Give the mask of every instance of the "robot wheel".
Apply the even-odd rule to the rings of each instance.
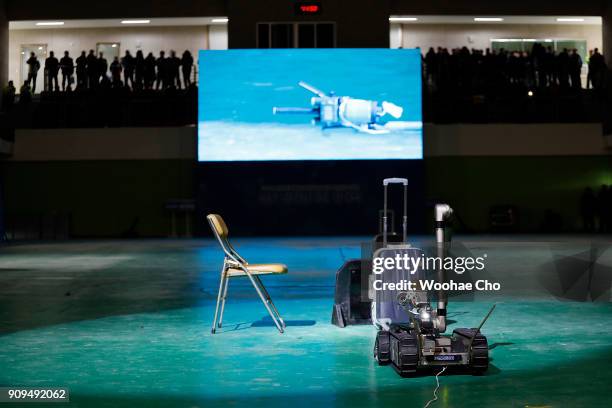
[[[488,346],[488,342],[486,337],[479,333],[474,339],[472,346],[472,359],[470,367],[473,375],[480,375],[484,374],[487,370],[489,365]]]
[[[390,336],[389,332],[384,330],[380,330],[377,334],[374,347],[374,357],[378,364],[379,365],[388,365],[390,362]]]

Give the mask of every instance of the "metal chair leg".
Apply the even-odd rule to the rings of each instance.
[[[224,279],[224,286],[223,293],[221,301],[221,307],[218,325],[217,327],[221,329],[222,325],[224,310],[229,284],[229,276],[226,275]]]
[[[270,305],[275,313],[280,322],[284,329],[285,327],[286,329],[286,325],[280,314],[267,290],[263,284],[259,276],[255,276],[255,278],[258,282],[262,289],[267,301]]]
[[[255,288],[263,303],[272,319],[280,333],[282,334],[284,331],[283,327],[278,321],[274,313],[270,307],[263,294],[261,289],[251,274],[245,270],[245,271],[251,282]]]
[[[218,315],[219,307],[221,299],[224,281],[224,277],[226,266],[225,260],[224,262],[219,286],[219,288],[214,317],[212,326],[211,333],[214,334],[216,330],[217,319]]]

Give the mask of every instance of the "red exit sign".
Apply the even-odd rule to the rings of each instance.
[[[320,14],[322,9],[320,3],[314,2],[299,2],[295,4],[296,14],[301,15],[316,15]]]

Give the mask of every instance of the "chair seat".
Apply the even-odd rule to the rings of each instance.
[[[283,274],[287,273],[288,269],[286,265],[282,264],[250,264],[246,265],[249,272],[253,275]],[[226,273],[229,277],[246,276],[246,274],[242,269],[229,268]]]

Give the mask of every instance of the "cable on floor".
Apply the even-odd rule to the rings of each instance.
[[[438,377],[446,370],[448,366],[445,366],[444,368],[435,375],[436,385],[436,386],[433,393],[434,398],[428,401],[424,407],[424,408],[428,408],[431,404],[438,400],[437,392],[440,386],[439,379]]]

